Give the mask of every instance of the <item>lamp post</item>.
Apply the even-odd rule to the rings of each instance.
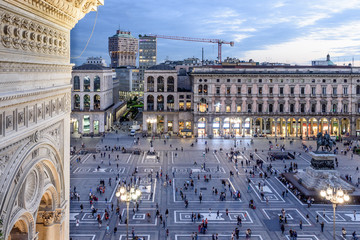
[[[320,193],[321,197],[322,197],[331,202],[333,206],[333,238],[334,240],[336,239],[335,230],[335,218],[336,206],[345,202],[348,202],[350,198],[349,195],[345,194],[343,190],[340,188],[330,187],[330,186],[325,190],[321,190]]]
[[[121,186],[116,193],[116,198],[117,196],[120,200],[121,201],[126,202],[127,208],[127,212],[126,231],[126,239],[129,240],[128,230],[129,218],[129,206],[131,201],[136,201],[140,198],[141,194],[141,191],[138,189],[129,185],[125,185],[127,186]]]

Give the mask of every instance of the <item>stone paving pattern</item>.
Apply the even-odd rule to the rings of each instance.
[[[105,209],[118,204],[115,194],[117,186],[115,179],[117,174],[123,179],[128,179],[137,167],[137,177],[141,177],[140,184],[144,188],[139,210],[134,212],[134,204],[130,205],[129,233],[134,229],[135,235],[147,240],[166,239],[182,240],[191,239],[191,234],[198,231],[199,221],[191,222],[191,213],[200,214],[201,219],[208,218],[208,228],[206,234],[198,234],[200,240],[212,239],[212,234],[218,234],[218,239],[231,239],[231,234],[237,226],[240,230],[240,239],[245,239],[245,232],[249,227],[252,231],[252,239],[267,240],[290,239],[289,229],[297,230],[299,240],[323,240],[332,239],[332,206],[328,204],[314,204],[309,208],[290,193],[283,197],[285,186],[273,176],[267,179],[257,177],[251,178],[250,189],[247,183],[247,178],[255,162],[250,159],[250,153],[257,149],[254,159],[264,159],[264,170],[270,163],[266,158],[269,148],[269,139],[275,144],[275,139],[253,138],[253,145],[250,138],[237,139],[237,149],[245,152],[239,156],[239,161],[249,160],[251,165],[242,167],[238,164],[238,175],[230,176],[230,171],[235,172],[235,164],[226,158],[226,154],[234,145],[234,139],[198,139],[197,143],[192,139],[167,139],[165,144],[163,139],[154,139],[153,144],[160,160],[146,154],[150,147],[150,139],[140,137],[140,143],[134,146],[134,138],[124,133],[111,133],[102,138],[73,139],[72,144],[80,147],[83,142],[86,148],[104,149],[104,146],[119,146],[127,148],[139,148],[146,152],[140,155],[126,154],[116,151],[106,151],[106,157],[101,158],[99,152],[93,159],[93,154],[75,155],[71,157],[71,192],[75,189],[80,195],[80,201],[72,200],[70,222],[72,240],[105,239],[126,239],[126,225],[119,221],[115,211],[111,212],[109,221],[104,220],[100,229],[95,218],[92,217],[88,199],[89,191],[95,192],[100,179],[104,179],[106,186],[105,194],[98,195],[99,201],[95,205],[103,218]],[[360,205],[338,206],[336,218],[336,229],[337,239],[341,239],[341,228],[345,227],[348,234],[347,239],[351,239],[350,234],[356,230],[360,235]],[[285,144],[286,150],[302,153],[291,161],[297,163],[301,170],[309,165],[310,155],[303,150],[302,143],[314,146],[316,141],[303,141],[295,138],[292,144],[288,140],[277,140],[277,144]],[[354,183],[360,177],[356,167],[360,166],[360,156],[342,155],[337,156],[339,163],[338,169],[342,175],[351,174]],[[287,222],[284,235],[280,231],[279,217],[283,208],[286,212]],[[274,168],[282,172],[286,163],[288,168],[291,160],[270,162]],[[157,203],[165,221],[165,228],[155,216]],[[213,194],[213,186],[219,192],[226,192],[226,201],[220,201],[219,194]],[[184,190],[184,183],[188,182],[191,170],[194,186]],[[229,182],[231,191],[241,191],[241,200],[230,196]],[[123,221],[126,217],[126,203],[119,203]],[[189,201],[187,209],[179,193],[181,189]],[[172,185],[164,185],[165,173],[172,179]],[[260,195],[259,182],[264,185],[261,189],[268,201],[264,200]],[[257,209],[249,209],[249,202],[252,198]],[[239,214],[242,219],[242,226],[237,225],[236,218]],[[164,173],[162,178],[156,179],[156,171]],[[325,223],[324,232],[320,231],[320,222]],[[205,174],[208,178],[211,173],[211,181],[204,182]],[[201,191],[203,198],[201,204],[198,197]],[[298,226],[301,219],[303,223],[303,230]],[[84,205],[84,211],[80,213],[80,204]],[[169,216],[165,217],[165,209],[169,209]],[[115,225],[118,229],[116,234],[112,233]],[[152,181],[148,175],[153,170]],[[146,213],[151,214],[151,219],[147,219]],[[106,232],[107,223],[111,233]],[[342,144],[338,143],[340,149],[345,148]],[[206,147],[211,150],[204,154]],[[80,220],[76,227],[76,219]],[[170,231],[166,237],[166,229]],[[315,221],[318,214],[319,222]],[[120,160],[115,160],[118,154]],[[75,161],[80,156],[80,162]],[[111,187],[108,182],[110,177]]]

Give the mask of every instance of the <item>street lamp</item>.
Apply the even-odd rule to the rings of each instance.
[[[116,193],[116,198],[117,196],[120,200],[121,201],[126,202],[127,208],[127,212],[126,231],[126,239],[128,240],[129,238],[128,233],[129,215],[129,206],[131,201],[137,202],[136,201],[140,198],[141,194],[141,191],[138,189],[129,185],[125,185],[127,186],[121,186]]]
[[[321,190],[320,193],[321,197],[322,197],[331,202],[333,206],[333,238],[334,240],[336,239],[335,230],[335,213],[337,204],[341,204],[345,202],[348,202],[350,199],[349,195],[348,195],[340,188],[330,187],[330,186],[325,190]]]

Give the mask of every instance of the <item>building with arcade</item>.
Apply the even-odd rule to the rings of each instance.
[[[313,136],[320,132],[327,132],[332,136],[356,136],[360,134],[360,68],[349,66],[227,66],[214,66],[194,67],[189,74],[191,81],[191,106],[188,106],[189,116],[186,131],[182,132],[180,127],[172,129],[174,133],[189,135],[189,128],[193,135],[211,137],[254,136],[262,135],[304,137]],[[169,131],[165,117],[170,111],[167,107],[163,108],[162,96],[170,94],[164,92],[164,94],[147,87],[154,81],[154,85],[166,84],[166,73],[160,71],[155,74],[147,72],[145,80],[145,93],[148,97],[145,101],[145,107],[144,120],[149,113],[154,116],[147,122],[151,122],[153,132],[165,132]],[[175,109],[171,109],[171,115],[177,115],[180,111],[180,96],[176,93]],[[170,121],[172,126],[180,126],[181,118],[175,118]],[[164,116],[164,122],[159,120],[159,116]],[[173,76],[176,81],[176,71]],[[165,126],[160,130],[158,126]]]

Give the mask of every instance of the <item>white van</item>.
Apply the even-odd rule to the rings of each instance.
[[[135,136],[136,132],[136,130],[135,129],[131,129],[130,134],[130,136]]]

